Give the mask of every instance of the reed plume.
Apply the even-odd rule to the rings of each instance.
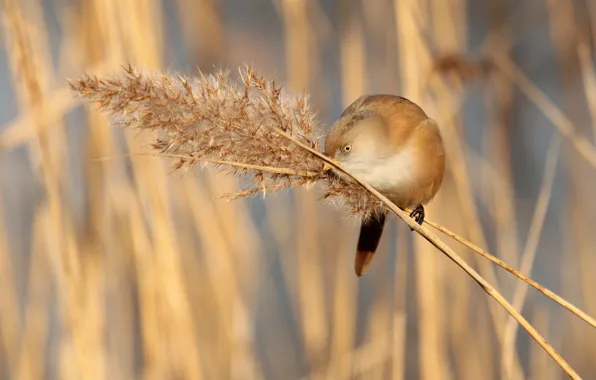
[[[130,65],[119,75],[103,78],[87,75],[70,83],[71,88],[80,96],[95,104],[112,116],[115,123],[125,128],[158,131],[158,136],[151,146],[161,155],[177,158],[175,169],[194,167],[198,163],[211,164],[233,175],[248,175],[251,185],[248,189],[227,196],[232,199],[254,195],[260,192],[274,192],[299,186],[308,186],[320,181],[324,188],[323,198],[337,205],[345,205],[352,215],[365,218],[386,210],[384,204],[348,177],[330,175],[324,172],[322,159],[301,148],[282,134],[289,135],[312,149],[319,150],[319,144],[313,133],[318,125],[306,95],[293,94],[258,74],[250,66],[239,70],[239,80],[231,79],[229,73],[223,71],[191,78],[142,71]]]

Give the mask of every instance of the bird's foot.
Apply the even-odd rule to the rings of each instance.
[[[423,206],[420,204],[410,213],[410,217],[412,218],[421,226],[424,221],[425,215],[425,211]],[[413,231],[412,227],[410,231]]]

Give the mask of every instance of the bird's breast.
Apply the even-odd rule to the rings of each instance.
[[[415,152],[411,149],[404,149],[399,152],[391,156],[380,158],[375,158],[349,159],[343,164],[347,169],[360,179],[364,181],[380,191],[386,193],[396,193],[403,192],[410,188],[415,180],[416,172]]]

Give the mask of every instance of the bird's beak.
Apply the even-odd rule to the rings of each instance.
[[[334,169],[334,167],[330,164],[326,162],[324,162],[323,165],[323,173],[327,174],[328,173]]]

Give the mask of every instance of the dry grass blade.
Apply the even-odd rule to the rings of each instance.
[[[596,167],[596,148],[585,137],[575,133],[573,124],[569,118],[558,108],[553,103],[535,84],[531,82],[515,64],[507,58],[502,56],[493,56],[492,59],[496,65],[512,82],[517,84],[520,89],[544,114],[555,126],[562,135],[570,141],[572,145],[584,159],[594,167]]]
[[[78,101],[71,98],[71,90],[65,87],[53,91],[46,96],[48,104],[32,106],[29,112],[25,113],[18,118],[3,127],[3,129],[0,133],[0,147],[6,150],[13,149],[30,142],[36,138],[36,131],[33,127],[36,123],[37,116],[41,112],[45,112],[43,121],[43,128],[48,129],[56,127],[60,123],[56,123],[62,115],[66,114],[78,105]],[[91,69],[96,73],[104,73],[111,66],[103,61],[102,63],[96,65]]]
[[[530,273],[532,269],[550,201],[559,156],[560,144],[559,136],[555,135],[552,139],[551,145],[547,153],[542,183],[535,209],[524,251],[522,255],[521,270],[524,273]],[[514,320],[510,318],[507,322],[504,334],[504,342],[502,350],[502,364],[503,372],[507,374],[510,378],[513,373],[513,362],[516,350],[515,345],[517,329],[517,325]],[[522,283],[518,283],[515,289],[513,300],[513,304],[518,310],[522,310],[525,302],[528,288],[526,284]]]
[[[189,161],[190,165],[194,162],[201,162],[210,163],[216,165],[230,166],[248,170],[254,170],[277,174],[283,174],[309,178],[309,177],[313,178],[319,176],[319,173],[310,171],[300,171],[289,168],[271,167],[270,166],[254,165],[238,162],[207,159],[197,159],[196,157],[176,154],[156,153],[134,153],[134,154],[114,156],[109,156],[97,158],[96,161],[102,161],[116,158],[117,157],[144,156],[176,158],[183,160],[185,162]]]
[[[589,43],[585,41],[579,41],[577,49],[577,53],[580,65],[584,87],[585,95],[587,102],[588,108],[593,125],[594,137],[596,138],[596,120],[596,74],[594,68],[594,63],[592,59],[592,54]]]
[[[185,78],[175,81],[164,75],[147,74],[129,67],[123,76],[112,79],[100,79],[88,76],[71,84],[74,90],[112,113],[121,125],[142,130],[158,130],[162,136],[153,146],[164,154],[187,155],[196,160],[202,159],[242,163],[250,165],[293,168],[298,172],[318,172],[319,177],[306,177],[252,170],[252,177],[256,189],[263,188],[278,189],[311,184],[318,180],[324,180],[327,198],[344,199],[354,214],[365,217],[375,212],[390,210],[399,216],[404,222],[452,260],[480,285],[484,291],[506,310],[559,365],[572,378],[580,377],[535,328],[490,284],[448,246],[424,227],[420,226],[404,212],[371,186],[355,177],[329,158],[317,150],[318,146],[312,138],[314,118],[304,98],[288,97],[271,81],[267,81],[248,68],[242,76],[244,87],[237,86],[221,73],[189,80]],[[323,163],[331,164],[343,175],[328,177],[322,172]],[[240,168],[231,167],[230,172],[235,175]],[[188,163],[182,160],[178,166]]]
[[[596,320],[566,300],[549,289],[543,286],[537,282],[486,251],[470,242],[446,228],[428,219],[425,219],[424,223],[451,238],[502,268],[516,277],[530,285],[540,292],[560,305],[596,329]]]

